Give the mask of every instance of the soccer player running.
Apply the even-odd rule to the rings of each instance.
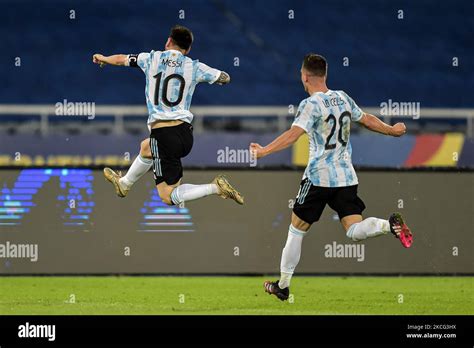
[[[235,190],[223,175],[218,175],[211,183],[202,185],[180,184],[183,173],[181,159],[189,154],[193,145],[193,128],[191,124],[193,115],[189,110],[195,87],[199,82],[216,83],[222,85],[230,82],[230,77],[227,73],[210,67],[186,56],[190,51],[193,40],[193,34],[188,28],[177,25],[172,28],[164,50],[137,54],[104,56],[100,54],[94,54],[93,62],[101,66],[108,65],[139,67],[145,73],[146,79],[145,95],[149,115],[147,123],[151,132],[150,137],[141,142],[140,152],[124,177],[109,168],[104,169],[105,178],[112,183],[118,196],[125,197],[134,183],[152,167],[158,193],[163,202],[169,205],[174,205],[212,195],[218,195],[225,199],[230,198],[240,204],[244,202],[243,196]]]
[[[363,112],[345,92],[328,89],[326,85],[327,63],[324,57],[316,54],[307,54],[304,59],[301,70],[301,80],[305,90],[311,96],[301,102],[291,128],[265,147],[252,143],[249,148],[258,159],[284,149],[296,142],[298,138],[306,132],[309,137],[309,160],[303,176],[293,209],[287,240],[281,257],[281,278],[275,282],[265,281],[264,286],[266,293],[275,295],[282,301],[288,299],[290,282],[295,269],[300,259],[302,242],[311,225],[318,221],[327,203],[337,213],[348,238],[358,241],[386,234],[390,232],[398,238],[404,247],[410,247],[412,243],[412,234],[399,213],[392,213],[388,220],[371,217],[364,219],[361,214],[366,207],[357,194],[358,180],[351,162],[350,127],[352,121],[358,122],[370,130],[386,135],[398,137],[406,133],[406,128],[403,122],[390,126],[373,115]]]

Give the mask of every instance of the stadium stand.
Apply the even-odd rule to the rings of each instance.
[[[474,104],[470,91],[474,90],[474,46],[470,43],[474,34],[474,22],[461,26],[459,19],[474,8],[474,2],[458,1],[435,3],[429,0],[411,1],[318,1],[317,10],[306,11],[311,0],[292,2],[281,0],[272,1],[271,15],[260,15],[268,11],[268,4],[262,0],[238,7],[230,0],[201,1],[197,7],[189,1],[145,1],[138,6],[133,2],[118,0],[111,6],[106,2],[95,0],[86,2],[52,1],[41,3],[32,0],[6,1],[5,11],[0,12],[0,28],[4,87],[0,91],[0,104],[53,104],[64,100],[93,102],[99,105],[144,105],[144,76],[140,70],[111,68],[99,69],[90,62],[93,53],[134,53],[162,48],[172,25],[181,22],[194,30],[196,40],[190,56],[227,71],[232,75],[232,83],[224,88],[209,86],[196,90],[193,105],[228,106],[295,105],[306,96],[299,81],[299,67],[305,52],[316,51],[329,59],[329,87],[346,90],[361,106],[377,106],[389,99],[397,101],[419,102],[422,108],[473,108]],[[444,165],[474,166],[472,130],[472,118],[451,118],[449,114],[441,118],[406,121],[411,133],[402,146],[390,147],[388,140],[367,137],[355,130],[353,136],[355,163],[362,165],[399,166],[438,165],[441,151]],[[145,117],[124,117],[124,135],[114,134],[114,115],[97,117],[92,122],[80,117],[57,117],[51,115],[47,118],[50,132],[62,139],[77,139],[61,149],[68,155],[85,154],[77,144],[87,140],[92,144],[105,144],[103,136],[108,135],[134,155],[138,138],[146,136]],[[235,133],[234,147],[244,148],[248,139],[272,137],[282,126],[266,118],[209,118],[202,114],[199,126],[205,130],[196,144],[211,144],[216,134],[233,139],[229,132]],[[26,116],[0,114],[0,145],[11,161],[10,144],[17,143],[21,133],[37,133],[35,143],[40,145],[30,150],[30,155],[50,153],[56,142],[54,137],[42,138],[40,114]],[[366,145],[370,140],[392,148],[396,153],[389,162],[374,154],[357,155],[357,147]],[[298,164],[305,159],[294,149],[294,153],[276,159],[272,164]],[[191,164],[213,164],[214,158],[189,159]],[[460,151],[462,161],[454,163],[447,157],[454,151]],[[399,9],[403,9],[403,20],[397,17]],[[14,13],[22,13],[20,24]],[[349,66],[343,66],[343,58],[348,58]],[[120,153],[110,148],[109,156]],[[185,19],[177,19],[181,9]],[[294,12],[294,19],[288,18],[290,10]],[[443,30],[436,22],[451,29]],[[288,30],[288,21],[295,24]],[[290,116],[283,125],[289,126]],[[20,57],[20,67],[15,64]]]
[[[229,71],[233,78],[232,84],[225,88],[202,89],[195,94],[195,105],[256,105],[295,104],[305,96],[299,82],[299,68],[304,53],[315,51],[326,56],[330,63],[329,85],[345,90],[361,105],[377,105],[388,99],[420,102],[423,107],[474,107],[474,101],[467,91],[474,90],[474,79],[471,72],[474,68],[473,23],[468,27],[459,25],[458,19],[474,7],[473,2],[392,1],[319,1],[316,13],[304,10],[309,0],[291,3],[287,1],[272,1],[272,16],[260,16],[268,10],[266,2],[255,2],[249,7],[230,6],[232,1],[202,1],[188,12],[191,1],[159,2],[149,1],[138,6],[128,1],[115,1],[112,8],[107,2],[91,1],[76,3],[61,1],[43,3],[27,0],[21,2],[10,1],[0,15],[0,32],[2,36],[2,65],[7,67],[3,73],[5,88],[0,91],[1,103],[54,103],[62,99],[95,101],[104,104],[143,104],[143,77],[140,71],[117,72],[112,69],[99,70],[90,63],[92,53],[133,53],[162,48],[172,25],[178,22],[179,9],[185,10],[185,24],[194,30],[196,39],[191,56],[209,64]],[[295,10],[295,24],[291,31],[279,22],[287,20],[288,7]],[[432,22],[436,18],[451,30],[442,30]],[[23,14],[21,23],[9,13],[18,11]],[[14,65],[12,59],[18,55],[21,59],[21,68]],[[404,19],[398,20],[396,12],[403,7]],[[459,66],[452,67],[452,57],[458,57]],[[75,9],[75,19],[69,19],[68,12]],[[349,58],[349,67],[342,65],[344,56]],[[239,58],[239,66],[234,66],[234,58]]]

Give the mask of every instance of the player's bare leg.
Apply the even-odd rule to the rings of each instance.
[[[117,195],[120,197],[125,197],[128,193],[134,183],[139,180],[142,176],[148,172],[152,165],[152,156],[149,143],[149,138],[146,138],[141,142],[139,155],[137,156],[127,172],[127,173],[123,178],[121,172],[116,172],[109,168],[104,168],[104,175],[107,180],[113,184]]]
[[[359,241],[387,234],[390,231],[395,237],[399,239],[403,246],[407,248],[411,246],[413,238],[410,230],[399,213],[393,213],[388,220],[371,217],[363,219],[362,215],[350,215],[341,219],[341,223],[345,230],[348,237],[355,241]]]
[[[292,213],[291,224],[289,227],[288,237],[284,248],[282,254],[280,269],[281,273],[280,280],[275,282],[267,281],[264,282],[264,288],[267,293],[275,295],[278,298],[283,301],[288,299],[289,295],[289,288],[292,276],[296,267],[300,260],[303,237],[305,236],[311,225],[301,219],[294,213]]]
[[[168,185],[165,181],[157,185],[157,190],[160,197],[163,202],[169,205],[173,205],[174,204],[172,200],[171,195],[174,189],[181,185],[181,180],[177,183],[172,185]]]
[[[234,200],[239,204],[244,204],[244,197],[233,187],[223,175],[219,175],[209,184],[196,185],[190,184],[181,184],[181,179],[177,184],[169,185],[165,182],[158,184],[157,188],[159,195],[163,202],[169,205],[178,205],[184,202],[194,200],[211,195],[217,195],[225,199],[229,198]]]

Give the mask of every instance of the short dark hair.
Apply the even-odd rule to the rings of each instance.
[[[180,25],[175,25],[171,30],[170,35],[171,40],[172,39],[173,43],[180,47],[182,49],[187,50],[191,47],[193,40],[193,35],[190,29]]]
[[[327,63],[326,59],[322,56],[317,54],[312,53],[308,53],[304,58],[303,63],[303,68],[312,74],[317,76],[322,77],[326,76],[327,72]]]

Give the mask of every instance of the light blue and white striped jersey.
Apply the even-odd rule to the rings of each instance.
[[[302,178],[308,177],[313,185],[324,187],[339,187],[350,186],[358,184],[358,179],[352,164],[351,157],[352,151],[350,141],[350,127],[351,121],[358,121],[362,118],[363,112],[357,105],[345,92],[329,90],[325,93],[317,92],[300,103],[293,125],[305,130],[309,138],[309,161]]]
[[[196,85],[201,82],[214,83],[220,75],[221,71],[216,69],[211,68],[205,64],[187,57],[177,50],[168,50],[164,51],[152,51],[149,53],[141,53],[137,55],[129,55],[129,66],[138,66],[142,69],[146,76],[146,86],[145,91],[147,107],[149,112],[148,125],[158,120],[181,120],[185,122],[191,123],[193,118],[193,114],[189,111],[194,90]]]

